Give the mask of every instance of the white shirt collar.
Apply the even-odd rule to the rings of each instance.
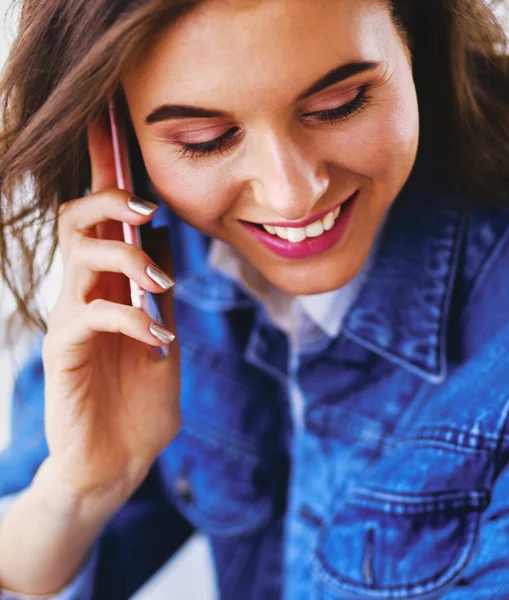
[[[262,303],[273,323],[292,337],[295,337],[302,326],[302,316],[308,317],[322,332],[333,338],[338,335],[347,312],[355,300],[365,280],[372,263],[379,237],[379,233],[368,259],[359,273],[346,285],[341,288],[323,293],[311,295],[291,295],[275,287],[241,254],[232,246],[220,240],[212,240],[207,261],[210,267],[237,281],[245,291]]]

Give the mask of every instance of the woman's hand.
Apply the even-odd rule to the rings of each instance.
[[[146,214],[156,206],[139,201],[131,202],[129,193],[117,189],[110,137],[104,123],[97,122],[89,126],[89,147],[92,171],[92,195],[70,201],[63,206],[59,217],[59,239],[64,267],[63,289],[50,316],[42,353],[45,376],[45,428],[53,477],[78,494],[101,494],[120,506],[143,480],[156,457],[175,438],[180,426],[180,359],[177,339],[170,343],[168,357],[160,360],[154,347],[164,345],[175,331],[170,291],[162,297],[162,315],[169,329],[153,328],[153,323],[145,312],[131,306],[128,277],[150,292],[164,293],[171,283],[165,283],[164,275],[157,271],[154,280],[148,274],[155,265],[145,252],[123,241],[122,221],[136,226],[148,222],[154,213]],[[167,243],[159,249],[158,265],[167,272],[171,269],[169,247]]]

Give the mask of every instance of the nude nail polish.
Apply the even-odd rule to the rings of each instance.
[[[128,200],[127,203],[130,209],[142,215],[147,216],[151,215],[158,208],[157,204],[144,200],[135,196],[131,196]]]
[[[163,288],[163,289],[168,290],[175,285],[175,281],[172,279],[165,273],[160,268],[153,264],[151,264],[146,268],[146,272],[150,278]]]
[[[171,332],[156,322],[152,322],[149,327],[151,333],[158,339],[164,343],[167,344],[171,343],[175,339],[175,335]]]

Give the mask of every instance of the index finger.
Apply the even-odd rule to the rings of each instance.
[[[91,192],[94,193],[108,189],[117,187],[117,183],[114,157],[112,141],[108,120],[103,118],[99,118],[88,123],[88,144],[91,166]]]

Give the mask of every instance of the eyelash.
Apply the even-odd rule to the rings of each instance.
[[[306,114],[302,115],[307,118],[313,118],[323,123],[334,124],[344,121],[358,113],[368,104],[371,98],[367,93],[367,87],[363,87],[352,101],[333,109],[329,109]],[[192,158],[197,158],[225,151],[237,136],[240,131],[240,128],[231,128],[223,135],[208,142],[193,144],[181,144],[180,155],[184,156],[188,155]]]

